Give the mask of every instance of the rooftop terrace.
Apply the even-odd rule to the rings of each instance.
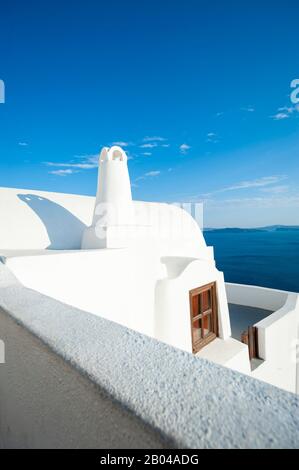
[[[250,326],[251,326],[267,317],[274,312],[269,310],[253,307],[235,304],[229,303],[229,310],[231,323],[232,337],[233,338],[240,341],[242,333]]]

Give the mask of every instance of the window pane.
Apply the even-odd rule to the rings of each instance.
[[[193,295],[192,298],[192,315],[193,317],[197,316],[200,312],[199,311],[199,296],[197,295]]]
[[[212,331],[211,316],[210,314],[206,315],[205,315],[202,320],[203,326],[203,337],[205,337]]]
[[[211,289],[208,289],[200,294],[200,299],[201,313],[211,308]]]
[[[200,317],[199,319],[195,320],[192,325],[192,328],[193,342],[197,342],[198,341],[202,338],[202,333],[201,335],[202,329],[202,321]]]

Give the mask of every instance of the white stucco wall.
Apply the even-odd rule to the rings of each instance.
[[[256,286],[245,285],[234,283],[226,283],[226,289],[228,300],[231,303],[268,310],[273,312],[281,308],[285,303],[289,294],[288,292],[280,290]]]
[[[150,252],[140,253],[127,249],[108,249],[106,250],[95,250],[60,253],[56,252],[50,255],[20,256],[8,258],[6,264],[23,285],[67,304],[119,323],[154,337],[154,303],[155,285],[158,275],[159,261],[155,253]]]
[[[156,286],[155,333],[155,337],[160,340],[189,352],[192,352],[189,291],[212,282],[216,282],[218,303],[219,333],[219,337],[226,340],[231,334],[228,310],[224,285],[223,274],[216,269],[213,262],[202,260],[189,260],[189,262],[181,271],[177,271],[178,261],[173,262],[172,258],[164,258],[163,260],[168,269],[168,277],[158,281]]]
[[[299,393],[297,382],[298,382],[298,358],[296,358],[298,343],[299,305],[299,295],[295,294],[289,294],[284,305],[278,310],[268,317],[259,322],[255,325],[258,329],[259,347],[260,355],[265,361],[262,365],[253,372],[253,376],[261,379],[292,392]]]
[[[258,328],[259,357],[265,361],[250,373],[252,376],[260,379],[294,393],[299,393],[298,382],[298,368],[296,354],[296,350],[298,342],[299,306],[299,294],[266,288],[227,283],[226,288],[228,300],[231,303],[261,308],[275,312],[254,325]]]

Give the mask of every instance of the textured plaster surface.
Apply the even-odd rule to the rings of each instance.
[[[10,315],[14,320],[32,333],[82,375],[133,415],[142,419],[150,428],[155,429],[176,446],[197,448],[299,448],[299,400],[296,396],[241,374],[178,350],[109,321],[63,304],[19,285],[5,266],[0,264],[0,315]]]

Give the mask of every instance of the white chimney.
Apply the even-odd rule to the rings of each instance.
[[[84,231],[82,242],[82,249],[99,248],[114,248],[127,246],[129,242],[128,239],[135,223],[134,210],[132,200],[131,188],[127,162],[127,155],[119,146],[113,146],[110,148],[104,147],[101,152],[99,162],[99,169],[97,193],[92,225]]]

